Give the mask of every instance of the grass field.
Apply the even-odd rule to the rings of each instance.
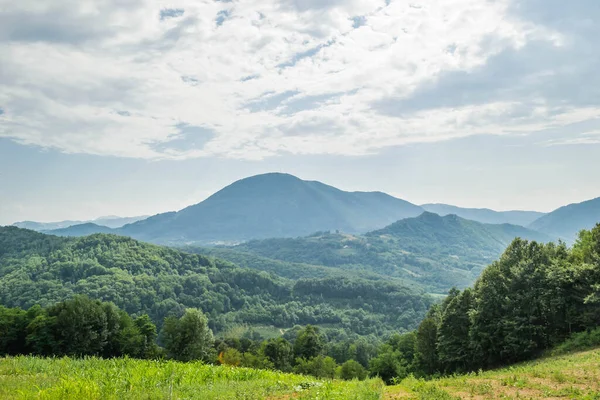
[[[544,358],[536,361],[517,365],[505,369],[439,379],[428,382],[407,377],[400,385],[386,388],[384,399],[429,399],[433,400],[452,399],[561,399],[600,400],[600,349],[553,357]]]
[[[125,359],[104,360],[95,358],[76,360],[67,358],[45,359],[30,357],[0,358],[0,399],[187,399],[218,400],[237,399],[245,400],[264,399],[279,400],[298,399],[341,400],[345,399],[378,400],[382,398],[383,383],[377,379],[362,382],[328,381],[297,375],[240,368],[207,366],[200,363],[187,363],[148,361]]]

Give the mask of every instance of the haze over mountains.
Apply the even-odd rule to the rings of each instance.
[[[507,224],[495,225],[466,220],[455,215],[442,217],[433,213],[426,212],[417,217],[400,220],[384,228],[361,235],[325,232],[297,238],[277,238],[251,241],[235,246],[211,251],[203,247],[199,252],[209,254],[254,268],[253,262],[239,254],[263,257],[274,260],[340,269],[348,271],[374,273],[413,282],[434,292],[444,292],[454,286],[465,287],[475,280],[483,268],[496,259],[516,237],[541,242],[549,242],[553,239],[543,234],[520,226]],[[263,265],[266,260],[259,260]]]
[[[129,224],[148,218],[146,214],[145,216],[129,217],[108,216],[100,217],[96,219],[87,221],[63,221],[44,223],[45,222],[23,221],[14,223],[13,226],[16,226],[20,228],[41,231],[57,230],[58,229],[68,228],[75,225],[89,224],[93,224],[115,229],[123,226]]]
[[[425,210],[442,216],[451,215],[456,215],[466,219],[472,220],[484,223],[495,224],[509,224],[526,226],[546,214],[541,212],[531,211],[495,211],[490,209],[480,208],[465,208],[444,204],[425,204],[420,206]]]
[[[571,243],[581,229],[592,229],[596,223],[600,221],[600,197],[580,203],[567,205],[539,218],[528,226],[529,228],[543,232],[551,236],[560,238]]]
[[[65,227],[70,221],[55,224],[59,229],[52,229],[52,224],[40,224],[32,222],[19,223],[14,225],[62,236],[81,236],[93,233],[113,233],[155,243],[175,245],[190,244],[212,245],[217,244],[233,244],[255,239],[307,236],[320,231],[338,231],[351,234],[361,234],[385,227],[399,220],[418,216],[427,211],[443,216],[454,215],[465,219],[483,223],[520,225],[543,233],[551,240],[562,239],[572,244],[579,229],[592,227],[600,218],[600,199],[568,206],[548,214],[532,211],[497,211],[486,209],[463,208],[445,204],[425,204],[420,206],[380,192],[349,192],[315,181],[306,181],[288,174],[270,173],[246,178],[233,183],[201,202],[176,212],[168,212],[149,217],[102,219]]]

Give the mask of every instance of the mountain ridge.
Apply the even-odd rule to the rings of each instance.
[[[568,243],[573,243],[576,239],[579,232],[583,229],[592,229],[600,219],[600,197],[577,203],[573,203],[559,208],[532,222],[528,227],[564,240]]]
[[[534,211],[520,210],[498,211],[487,208],[470,208],[460,207],[442,203],[429,203],[420,205],[425,210],[443,216],[454,214],[466,219],[473,220],[479,222],[497,224],[507,223],[515,225],[527,226],[537,219],[545,215],[545,213]]]

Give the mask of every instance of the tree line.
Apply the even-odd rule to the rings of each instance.
[[[379,365],[380,375],[388,382],[411,375],[426,376],[466,372],[499,367],[531,359],[560,344],[578,332],[590,332],[600,326],[600,224],[590,231],[582,231],[575,245],[570,249],[563,243],[542,244],[515,239],[498,260],[485,269],[473,287],[460,291],[453,288],[443,302],[432,307],[415,332],[393,337],[380,347],[377,356],[371,361],[372,365]]]

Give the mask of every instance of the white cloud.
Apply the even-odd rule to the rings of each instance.
[[[565,95],[576,71],[588,71],[594,79],[598,57],[570,64],[559,58],[564,54],[580,55],[581,25],[556,25],[551,14],[544,19],[516,12],[511,0],[398,0],[386,1],[356,0],[309,1],[288,0],[248,1],[177,0],[166,3],[149,0],[63,0],[59,4],[29,0],[0,2],[0,89],[0,137],[8,137],[22,143],[53,148],[68,152],[154,159],[214,156],[240,158],[260,158],[282,153],[311,154],[368,154],[389,146],[481,134],[526,133],[592,119],[600,115],[600,101],[590,93],[581,90]],[[535,51],[542,52],[544,65],[526,62]],[[184,134],[179,126],[199,127]],[[514,68],[498,67],[499,60]],[[556,81],[554,86],[546,85],[550,78]]]

